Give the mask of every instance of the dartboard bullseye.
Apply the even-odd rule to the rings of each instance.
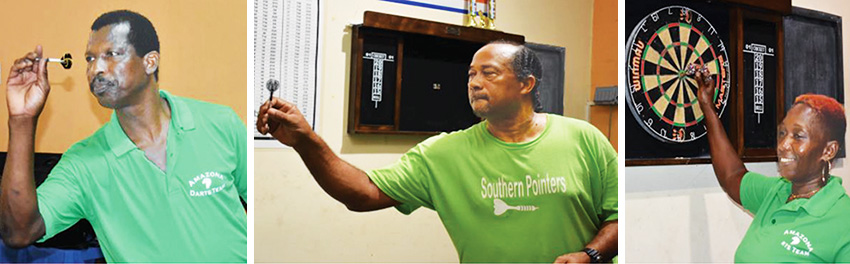
[[[697,100],[697,82],[685,72],[688,65],[696,64],[708,68],[716,88],[714,98],[715,108],[721,116],[726,105],[730,86],[730,65],[723,41],[717,31],[706,18],[690,8],[679,6],[668,6],[649,14],[640,21],[631,33],[627,45],[627,62],[626,73],[628,80],[627,100],[632,113],[644,130],[657,139],[668,143],[680,143],[693,141],[705,135],[706,130],[703,124],[704,116]]]

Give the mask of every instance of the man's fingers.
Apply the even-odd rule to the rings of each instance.
[[[297,113],[296,114],[285,112],[274,108],[268,109],[268,118],[267,123],[271,123],[276,121],[281,123],[287,126],[293,126],[297,124],[298,120]]]
[[[269,107],[269,103],[267,102],[261,105],[259,109],[258,116],[260,116],[264,115],[267,111]]]
[[[280,124],[291,127],[299,125],[300,112],[295,105],[275,97],[269,101],[260,106],[258,113],[256,125],[258,132],[265,134],[274,132]]]
[[[255,124],[255,128],[258,129],[256,130],[262,134],[265,134],[264,128],[265,126],[265,124],[260,117],[259,115]]]
[[[268,133],[267,116],[267,112],[269,107],[269,103],[267,102],[263,104],[260,107],[258,112],[256,125],[257,129],[260,133],[264,134]]]
[[[33,60],[33,61],[40,57],[38,53],[35,51],[31,51],[33,52],[28,52],[25,56],[26,59]]]
[[[262,134],[266,134],[267,132],[267,127],[266,123],[267,117],[266,119],[267,113],[267,109],[266,105],[268,104],[264,104],[260,107],[259,112],[257,117],[256,126],[257,130]]]
[[[276,97],[272,97],[274,98],[269,102],[268,103],[270,104],[270,108],[278,109],[281,111],[288,113],[294,114],[293,111],[300,113],[300,112],[295,105],[291,103]]]
[[[13,64],[10,70],[10,74],[9,78],[11,78],[14,76],[18,75],[23,67],[25,67],[25,63],[22,61],[25,59],[16,59],[13,63]]]
[[[33,64],[33,61],[29,59],[25,58],[21,58],[17,60],[16,60],[13,66],[13,67],[12,71],[19,72],[30,69]]]

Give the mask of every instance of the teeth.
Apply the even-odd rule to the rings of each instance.
[[[788,158],[780,158],[780,162],[789,162],[794,161],[794,159]]]

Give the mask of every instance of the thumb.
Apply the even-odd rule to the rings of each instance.
[[[43,57],[43,48],[41,45],[37,45],[35,51],[39,59],[36,72],[39,84],[45,89],[49,89],[48,82],[47,71],[47,67],[48,59]]]

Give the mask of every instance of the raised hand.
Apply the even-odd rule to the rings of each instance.
[[[307,121],[295,105],[275,97],[260,107],[256,125],[259,132],[263,134],[270,134],[277,140],[286,145],[296,148],[307,139],[313,132]]]
[[[46,68],[47,60],[42,57],[43,51],[40,45],[32,52],[27,53],[24,57],[17,59],[11,69],[7,83],[7,105],[10,117],[20,117],[37,118],[43,109],[47,97],[50,90]]]
[[[715,84],[708,69],[703,66],[698,66],[695,70],[695,74],[694,79],[696,80],[698,87],[698,93],[697,97],[700,104],[713,105],[714,97],[715,92],[716,88]]]

